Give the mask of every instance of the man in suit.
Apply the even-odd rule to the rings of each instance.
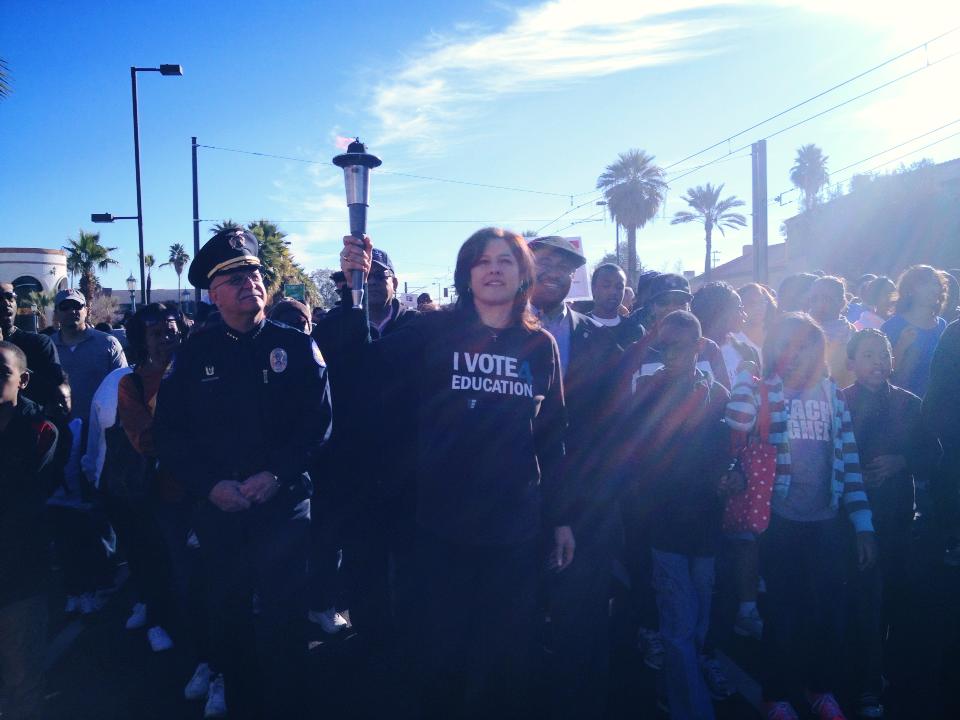
[[[610,383],[622,352],[609,328],[566,306],[564,300],[569,292],[574,272],[587,261],[565,238],[554,236],[529,241],[536,260],[536,280],[531,300],[544,328],[554,336],[558,344],[569,425],[566,440],[566,474],[570,491],[564,501],[572,512],[574,533],[577,540],[577,558],[567,569],[547,579],[547,590],[554,640],[553,666],[551,672],[551,717],[596,718],[604,716],[608,671],[608,605],[611,573],[617,533],[616,490],[607,480],[613,476],[605,467],[610,455],[610,405],[612,398]]]

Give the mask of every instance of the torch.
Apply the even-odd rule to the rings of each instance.
[[[347,202],[349,212],[350,232],[356,238],[362,240],[366,230],[366,218],[369,196],[369,181],[370,169],[380,166],[383,162],[374,155],[367,153],[365,145],[357,138],[347,147],[347,152],[334,157],[332,162],[343,169]],[[353,307],[358,308],[363,304],[364,275],[361,270],[353,270],[351,278]]]

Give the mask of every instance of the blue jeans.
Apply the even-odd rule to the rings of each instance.
[[[653,549],[653,582],[659,613],[660,631],[665,647],[664,675],[671,720],[713,720],[714,713],[711,699],[701,672],[699,657],[708,630],[715,561],[713,557],[692,557]]]

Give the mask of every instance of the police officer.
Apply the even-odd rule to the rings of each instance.
[[[255,237],[245,231],[233,228],[216,234],[197,254],[188,271],[191,283],[206,290],[221,313],[222,323],[189,339],[178,351],[158,393],[156,431],[161,459],[198,500],[194,522],[205,567],[213,662],[223,669],[230,717],[303,717],[301,668],[307,648],[300,624],[304,619],[311,484],[306,468],[330,434],[331,414],[326,370],[310,336],[265,319],[266,294]],[[260,616],[253,622],[254,594]]]

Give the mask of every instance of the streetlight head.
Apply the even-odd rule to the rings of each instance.
[[[111,223],[115,220],[111,213],[94,213],[90,215],[92,223]]]
[[[128,289],[132,294],[136,289],[136,280],[131,271],[131,273],[126,280],[126,284]]]
[[[159,67],[160,74],[166,76],[183,76],[183,70],[181,65],[169,64],[161,64]]]

